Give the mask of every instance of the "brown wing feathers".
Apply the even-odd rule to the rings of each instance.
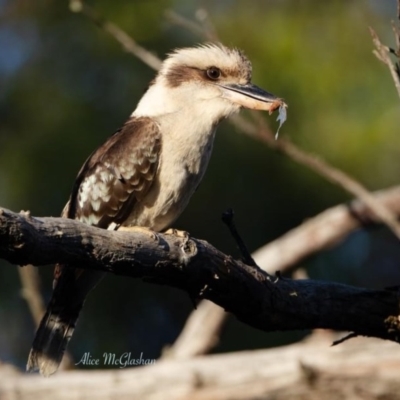
[[[108,227],[111,222],[122,224],[132,210],[136,202],[142,200],[149,189],[157,170],[161,145],[161,140],[158,127],[150,118],[132,118],[105,143],[91,155],[78,175],[74,189],[72,193],[68,208],[68,217],[78,219],[86,223],[104,228]]]

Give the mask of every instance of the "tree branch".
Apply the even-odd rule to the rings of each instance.
[[[125,51],[133,55],[154,70],[158,70],[161,66],[161,60],[154,54],[136,43],[136,41],[117,25],[107,20],[101,16],[91,7],[81,0],[70,0],[69,6],[72,12],[81,13],[91,20],[101,29],[108,33],[120,43]]]
[[[178,400],[252,400],[266,399],[283,400],[294,399],[323,400],[385,399],[398,400],[400,388],[398,373],[400,367],[399,348],[396,344],[389,342],[379,342],[370,339],[358,338],[337,347],[328,347],[333,336],[320,333],[302,342],[287,346],[277,348],[221,354],[203,357],[196,357],[188,361],[168,360],[158,361],[154,364],[135,368],[100,370],[60,372],[49,379],[23,374],[8,365],[0,364],[0,390],[2,400],[74,400],[92,398],[97,400],[126,399],[157,400],[161,399]],[[100,363],[104,362],[103,354],[92,354]],[[137,354],[132,354],[132,358],[138,358]]]
[[[314,217],[309,219],[299,226],[289,231],[275,240],[263,246],[254,252],[252,256],[259,267],[272,274],[276,271],[283,273],[294,272],[301,261],[305,258],[317,252],[330,248],[346,238],[350,234],[361,227],[375,224],[380,222],[365,204],[356,199],[349,204],[342,204],[328,209]],[[191,313],[180,335],[176,341],[168,350],[167,356],[180,359],[187,358],[206,353],[218,343],[217,337],[228,315],[221,308],[210,302],[201,302],[196,310]],[[391,188],[373,193],[376,199],[395,214],[400,217],[400,186]]]
[[[214,28],[211,24],[208,19],[208,13],[203,9],[199,9],[197,12],[198,21],[200,16],[202,20],[203,24],[196,22],[184,17],[172,10],[166,10],[165,15],[166,19],[171,23],[181,27],[197,36],[201,37],[209,41],[220,41]],[[207,24],[205,27],[205,23]]]
[[[396,89],[399,97],[400,97],[400,69],[399,64],[392,61],[390,57],[390,53],[395,54],[399,59],[399,48],[396,50],[391,49],[387,46],[383,45],[375,31],[370,27],[370,32],[374,44],[376,49],[372,53],[382,62],[387,65],[390,72]],[[397,28],[393,24],[393,28],[397,43],[399,40],[400,35]]]
[[[147,281],[179,288],[189,293],[191,297],[208,299],[232,313],[241,321],[255,328],[266,331],[323,328],[348,331],[361,335],[400,341],[399,306],[399,294],[397,290],[369,290],[336,283],[309,280],[295,281],[288,279],[273,278],[261,269],[246,265],[219,251],[203,240],[171,234],[155,234],[156,240],[145,233],[113,232],[89,226],[73,220],[57,218],[35,218],[0,208],[0,256],[12,263],[24,265],[29,263],[37,266],[55,263],[71,264],[79,268],[103,270],[111,273],[143,279]]]
[[[265,123],[264,119],[257,114],[253,113],[254,118],[258,120],[259,126],[248,122],[240,115],[233,118],[237,126],[244,132],[251,136],[256,137],[268,145],[273,149],[287,156],[291,159],[299,164],[307,167],[324,178],[331,183],[335,184],[356,197],[369,207],[383,223],[387,225],[392,232],[400,239],[400,225],[395,214],[389,209],[377,201],[370,192],[358,181],[343,171],[331,165],[320,157],[316,155],[310,154],[300,149],[288,139],[283,139],[275,140]]]
[[[259,266],[269,272],[279,270],[283,272],[289,272],[295,269],[300,262],[307,257],[319,251],[328,249],[345,239],[348,235],[361,227],[381,223],[378,217],[362,202],[356,199],[349,204],[343,204],[332,207],[326,210],[314,217],[309,219],[299,226],[289,231],[280,237],[256,250],[253,256]],[[400,185],[383,190],[379,191],[373,193],[375,200],[391,211],[398,219],[400,215]]]
[[[21,289],[21,295],[26,301],[36,327],[38,327],[46,309],[41,293],[40,286],[40,279],[38,269],[31,265],[26,265],[25,268],[18,268],[22,288]]]

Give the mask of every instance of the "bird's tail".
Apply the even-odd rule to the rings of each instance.
[[[30,372],[38,370],[44,376],[48,376],[56,372],[62,360],[65,351],[74,331],[76,323],[83,305],[88,294],[104,276],[105,272],[97,271],[84,270],[56,265],[53,295],[47,309],[47,311],[42,320],[37,331],[28,359],[27,366],[27,371]]]
[[[47,377],[56,372],[62,360],[65,351],[74,331],[76,322],[83,304],[76,306],[72,309],[60,309],[56,303],[55,298],[53,298],[49,305],[48,309],[39,326],[28,358],[27,367],[28,372],[39,370],[42,375]]]

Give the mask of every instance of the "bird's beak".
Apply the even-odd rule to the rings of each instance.
[[[247,84],[243,85],[237,84],[226,84],[224,85],[219,85],[222,89],[223,97],[241,106],[249,109],[269,111],[270,114],[281,106],[287,107],[283,100],[268,92],[267,92],[253,84]]]

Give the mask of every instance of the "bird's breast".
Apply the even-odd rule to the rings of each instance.
[[[126,223],[132,225],[146,226],[157,231],[163,230],[170,226],[177,217],[182,213],[199,184],[205,173],[212,151],[215,130],[210,130],[207,135],[198,137],[190,143],[190,138],[184,138],[164,137],[158,170],[153,184],[150,190],[143,200],[136,206],[133,213]]]

